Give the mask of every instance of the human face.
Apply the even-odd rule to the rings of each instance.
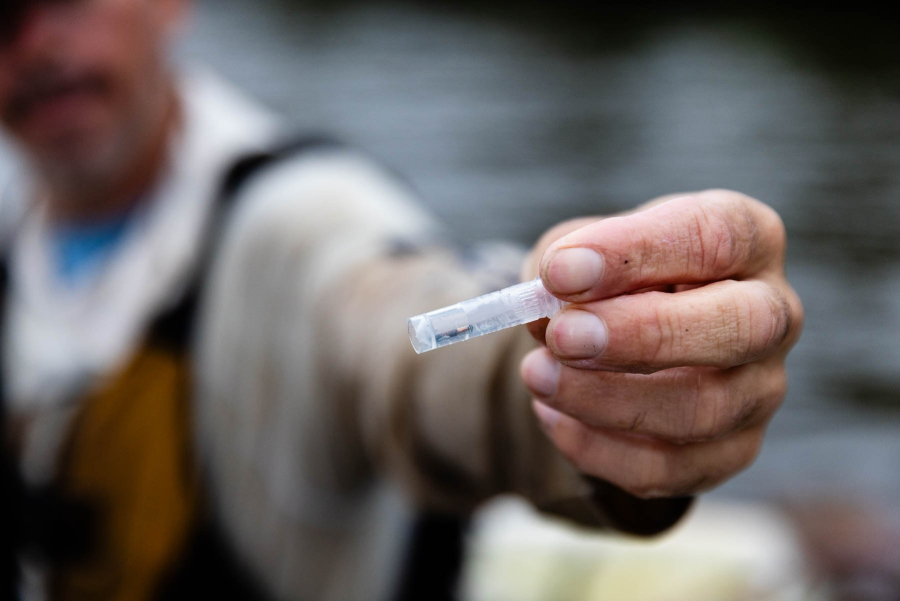
[[[181,16],[183,0],[0,0],[0,123],[43,173],[71,178],[109,178],[161,124],[170,87],[166,66],[166,46]]]

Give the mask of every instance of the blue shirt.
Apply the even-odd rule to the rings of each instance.
[[[77,225],[68,224],[56,228],[52,235],[52,245],[57,276],[66,284],[77,284],[90,277],[106,258],[113,254],[126,238],[131,226],[133,216],[130,212],[104,221]]]

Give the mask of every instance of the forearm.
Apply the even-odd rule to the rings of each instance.
[[[375,475],[385,474],[402,483],[420,502],[437,508],[467,510],[495,493],[515,491],[539,506],[596,524],[614,525],[630,531],[648,531],[633,522],[657,523],[638,512],[639,520],[621,520],[615,516],[646,505],[625,498],[623,503],[609,487],[591,487],[541,432],[519,375],[519,359],[535,344],[521,327],[416,357],[408,341],[405,321],[409,317],[511,284],[486,274],[502,272],[483,261],[467,261],[446,250],[419,247],[417,252],[396,253],[396,240],[421,240],[429,235],[428,223],[380,172],[357,160],[326,158],[304,162],[287,194],[262,188],[255,191],[260,200],[236,220],[212,273],[199,341],[199,425],[202,443],[225,499],[244,490],[258,491],[294,511],[333,510],[358,497]],[[506,276],[517,273],[521,256],[506,266]]]
[[[332,355],[327,361],[340,366],[341,382],[352,381],[356,397],[344,401],[353,404],[365,449],[377,466],[401,481],[421,504],[446,510],[467,510],[494,494],[509,492],[525,496],[539,508],[594,525],[648,534],[673,524],[687,508],[687,502],[641,502],[609,486],[582,477],[553,446],[540,429],[531,408],[530,396],[519,378],[520,359],[536,344],[522,327],[419,356],[411,350],[403,324],[408,316],[489,291],[472,266],[462,267],[451,254],[431,250],[402,258],[380,258],[362,266],[338,285],[323,308],[325,329],[322,344]]]

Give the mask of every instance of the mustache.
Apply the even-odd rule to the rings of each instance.
[[[93,73],[77,73],[72,70],[56,65],[47,64],[31,69],[20,76],[3,109],[4,117],[8,122],[13,122],[23,118],[39,103],[73,92],[85,91],[99,93],[105,92],[108,86],[105,78]]]

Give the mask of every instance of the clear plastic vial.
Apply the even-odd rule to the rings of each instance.
[[[556,314],[566,303],[551,295],[544,287],[541,278],[533,280],[441,309],[410,318],[408,322],[408,331],[413,347],[418,354],[519,325],[526,324]]]

